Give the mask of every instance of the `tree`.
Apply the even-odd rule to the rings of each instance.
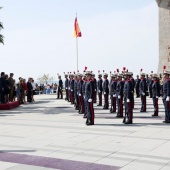
[[[37,80],[41,83],[39,84],[44,83],[48,83],[48,81],[51,81],[51,76],[50,78],[49,74],[45,74],[41,77],[38,77]]]
[[[4,44],[4,37],[1,33],[0,36],[0,43]],[[0,32],[3,28],[3,25],[1,21],[0,24]],[[1,7],[0,7],[1,10],[3,8]]]

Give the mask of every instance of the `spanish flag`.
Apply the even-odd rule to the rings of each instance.
[[[81,37],[82,36],[79,25],[78,24],[77,17],[75,18],[74,27],[74,35],[72,36],[77,37]]]

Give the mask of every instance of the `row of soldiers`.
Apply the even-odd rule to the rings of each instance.
[[[116,117],[123,118],[123,123],[128,124],[133,124],[134,95],[136,91],[136,97],[140,96],[141,100],[141,108],[140,112],[146,112],[146,98],[149,94],[148,91],[150,91],[150,96],[153,100],[154,112],[152,116],[158,116],[159,109],[158,106],[158,100],[161,94],[165,108],[165,123],[170,123],[170,91],[170,82],[169,78],[170,72],[166,71],[164,72],[164,76],[160,84],[160,79],[157,74],[152,74],[149,85],[144,73],[142,73],[140,79],[138,77],[135,81],[132,74],[134,73],[128,72],[121,74],[110,74],[110,81],[108,78],[108,74],[104,73],[102,79],[102,74],[98,74],[98,82],[95,78],[95,76],[91,71],[86,71],[85,74],[68,74],[70,75],[65,74],[65,82],[66,98],[64,99],[75,105],[75,109],[81,114],[84,114],[84,118],[87,118],[86,123],[88,125],[94,125],[94,111],[93,104],[96,103],[96,97],[98,93],[98,98],[99,102],[97,106],[102,106],[102,98],[104,95],[104,104],[103,109],[109,109],[109,94],[111,103],[110,108],[110,112],[113,113],[117,111]],[[125,114],[123,115],[124,110],[125,110]]]

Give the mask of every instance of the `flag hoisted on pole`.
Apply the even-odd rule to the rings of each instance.
[[[72,36],[76,37],[76,46],[77,60],[77,73],[78,71],[78,37],[82,37],[82,36],[79,25],[78,26],[77,13],[76,16],[74,24],[74,35]]]

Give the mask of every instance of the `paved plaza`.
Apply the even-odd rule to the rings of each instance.
[[[64,100],[56,100],[56,95],[38,95],[34,97],[36,101],[35,103],[23,105],[16,109],[9,111],[0,111],[0,170],[52,170],[56,169],[67,170],[141,170],[170,170],[170,124],[163,124],[164,116],[164,111],[161,99],[159,99],[160,107],[159,117],[152,117],[153,109],[152,100],[147,98],[147,113],[140,113],[140,98],[135,99],[135,104],[133,124],[131,125],[126,125],[122,124],[122,119],[115,118],[116,114],[114,113],[109,113],[109,110],[103,110],[102,107],[98,107],[94,104],[95,114],[95,126],[86,126],[82,115],[77,113],[77,112],[72,105]]]

